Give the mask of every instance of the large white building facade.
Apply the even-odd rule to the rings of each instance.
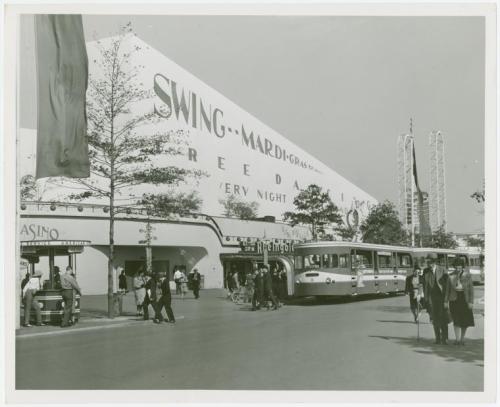
[[[329,191],[330,196],[344,214],[355,208],[362,219],[376,200],[315,158],[270,128],[172,61],[133,35],[128,35],[122,45],[124,52],[139,49],[131,54],[130,66],[140,66],[138,81],[151,96],[131,106],[133,113],[155,111],[157,120],[136,130],[148,134],[159,132],[181,132],[183,155],[155,157],[157,165],[171,165],[203,172],[202,178],[177,186],[139,186],[124,192],[120,198],[120,204],[133,203],[144,193],[159,193],[174,189],[185,192],[197,191],[202,200],[202,215],[185,218],[153,219],[156,237],[153,246],[153,262],[157,268],[171,273],[174,266],[181,265],[188,271],[196,266],[203,275],[205,288],[223,287],[225,267],[230,267],[229,262],[245,261],[245,253],[257,258],[260,254],[258,247],[262,242],[275,243],[270,253],[277,258],[290,252],[293,242],[310,237],[308,228],[294,228],[279,222],[285,211],[293,210],[293,200],[300,190],[314,183]],[[50,180],[42,180],[39,184],[39,200],[47,202],[60,202],[54,206],[31,203],[22,206],[19,233],[21,241],[46,240],[87,240],[91,243],[78,258],[79,279],[85,292],[95,294],[105,293],[107,286],[107,257],[108,229],[104,201],[89,201],[83,204],[69,204],[67,197],[72,190]],[[117,266],[124,266],[131,277],[144,258],[144,248],[139,243],[146,216],[138,212],[123,215],[117,223],[115,242],[117,246]],[[221,217],[224,211],[221,201],[232,195],[243,201],[258,203],[258,216],[274,216],[278,222],[243,221]],[[34,173],[36,158],[36,130],[19,129],[19,177]],[[97,43],[87,43],[90,76],[100,76],[96,62],[100,58]],[[36,266],[46,274],[48,265],[42,258]],[[105,48],[111,39],[100,40],[100,46]]]

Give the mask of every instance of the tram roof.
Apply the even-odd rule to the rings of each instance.
[[[335,241],[320,241],[316,242],[308,242],[295,244],[294,249],[303,248],[315,248],[338,247],[347,247],[365,249],[373,250],[396,251],[400,251],[411,252],[415,254],[437,253],[450,254],[477,254],[477,252],[464,249],[453,249],[431,248],[421,248],[402,246],[385,245],[368,243],[357,242]]]

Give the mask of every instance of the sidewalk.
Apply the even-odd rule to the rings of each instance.
[[[125,326],[135,323],[152,323],[149,321],[144,321],[142,316],[136,316],[137,311],[135,301],[134,293],[131,291],[123,296],[123,301],[122,314],[111,319],[107,317],[107,295],[84,295],[81,300],[81,307],[80,318],[77,324],[64,329],[57,325],[35,326],[28,328],[22,327],[16,330],[16,337],[27,336],[34,336],[34,334],[52,334],[55,332],[70,332],[78,330],[85,330],[99,328],[103,328],[106,326]],[[188,314],[194,302],[200,300],[195,300],[190,290],[183,300],[180,295],[172,294],[172,306],[177,319],[183,319],[184,315]],[[207,289],[200,291],[200,296],[206,306],[214,302],[213,300],[220,300],[226,298],[226,290],[222,289]],[[150,306],[150,320],[154,315]],[[212,300],[207,303],[207,299]]]

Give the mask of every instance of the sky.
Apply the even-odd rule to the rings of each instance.
[[[484,231],[484,219],[479,206],[469,196],[482,187],[484,175],[484,19],[480,17],[354,17],[320,16],[313,17],[271,16],[107,16],[83,15],[84,29],[87,41],[114,35],[129,21],[139,37],[266,124],[381,201],[387,199],[398,204],[397,171],[397,137],[407,131],[412,117],[420,186],[424,191],[429,189],[430,168],[429,133],[438,129],[445,135],[447,219],[449,231],[460,233]],[[26,16],[21,19],[20,107],[20,127],[36,128],[36,85],[33,17]]]

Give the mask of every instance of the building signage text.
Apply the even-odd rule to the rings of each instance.
[[[59,237],[59,233],[58,229],[42,225],[30,224],[26,224],[22,226],[20,233],[22,240],[32,240],[30,241],[39,240],[57,240]]]

